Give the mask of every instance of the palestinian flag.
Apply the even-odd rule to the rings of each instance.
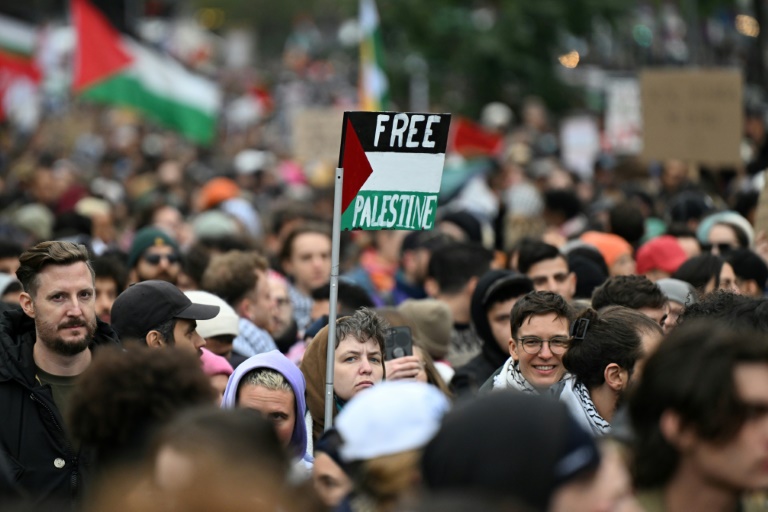
[[[77,37],[74,68],[73,90],[83,98],[104,103],[135,108],[154,121],[181,134],[198,144],[209,144],[213,141],[221,100],[218,88],[205,78],[192,74],[172,58],[162,55],[132,39],[118,33],[102,13],[87,0],[71,0],[72,13]]]
[[[374,0],[360,0],[359,13],[359,22],[361,34],[360,53],[360,72],[359,83],[360,109],[366,111],[379,111],[388,109],[389,99],[389,92],[388,83],[383,64],[383,48],[377,8]]]
[[[42,79],[41,72],[35,60],[35,52],[38,41],[38,32],[35,27],[0,14],[0,121],[9,120],[17,126],[32,129],[37,123],[39,115],[38,101],[39,93],[39,86]]]

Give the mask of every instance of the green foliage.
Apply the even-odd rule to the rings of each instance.
[[[388,71],[394,84],[393,98],[402,98],[405,91],[401,89],[405,72],[402,64],[406,55],[414,51],[419,53],[429,62],[434,102],[446,110],[476,116],[483,104],[498,100],[517,106],[525,95],[534,94],[542,97],[556,110],[571,106],[577,97],[557,77],[558,56],[570,50],[561,45],[563,33],[567,32],[577,36],[589,36],[595,17],[613,21],[626,13],[630,3],[622,0],[498,0],[488,5],[458,0],[420,0],[416,3],[393,0],[379,0],[385,46],[388,57]]]
[[[563,84],[557,76],[558,56],[571,50],[561,44],[563,33],[589,37],[595,18],[612,22],[629,12],[634,3],[621,0],[377,0],[381,22],[387,73],[391,86],[391,95],[397,108],[406,108],[408,103],[408,73],[405,67],[406,57],[418,53],[428,62],[431,85],[431,100],[438,109],[476,116],[484,104],[498,100],[517,106],[525,95],[534,94],[542,97],[556,110],[569,107],[580,97]],[[357,16],[358,0],[195,0],[196,7],[216,7],[225,9],[229,23],[251,26],[257,31],[261,55],[270,58],[279,58],[279,52],[298,14],[307,14],[326,28],[345,19]]]

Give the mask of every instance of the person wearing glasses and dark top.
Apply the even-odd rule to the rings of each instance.
[[[129,281],[131,284],[149,280],[162,280],[176,285],[181,268],[179,247],[176,241],[165,232],[155,227],[145,227],[138,231],[135,236],[128,254]]]
[[[481,386],[480,392],[499,389],[513,389],[531,394],[553,393],[556,397],[562,388],[561,381],[566,375],[566,369],[561,360],[570,345],[570,325],[574,315],[574,311],[561,295],[546,291],[536,291],[528,294],[519,299],[511,310],[511,337],[509,341],[510,358]]]

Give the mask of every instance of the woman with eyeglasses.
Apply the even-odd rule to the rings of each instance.
[[[634,323],[627,316],[644,314],[619,306],[613,306],[599,313],[593,309],[587,309],[578,316],[571,328],[572,337],[569,349],[563,356],[563,364],[570,374],[566,380],[560,397],[580,424],[595,436],[603,436],[610,432],[612,420],[635,373],[635,368],[646,352],[642,335]],[[660,336],[661,328],[651,321],[657,331]]]

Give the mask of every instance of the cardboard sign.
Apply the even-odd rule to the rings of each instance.
[[[434,225],[450,124],[450,114],[379,112],[345,112],[344,116],[339,164],[344,170],[341,229],[377,230],[382,229],[409,230],[430,230]]]
[[[740,146],[743,128],[743,88],[741,72],[736,70],[646,70],[641,73],[641,97],[643,120],[643,157],[650,159],[681,159],[695,162],[712,164],[737,165],[741,163]]]
[[[343,118],[343,111],[339,109],[329,108],[302,109],[293,116],[292,127],[294,155],[303,163],[315,162],[326,163],[330,166],[334,164],[338,156],[337,149],[340,143],[338,127]]]

